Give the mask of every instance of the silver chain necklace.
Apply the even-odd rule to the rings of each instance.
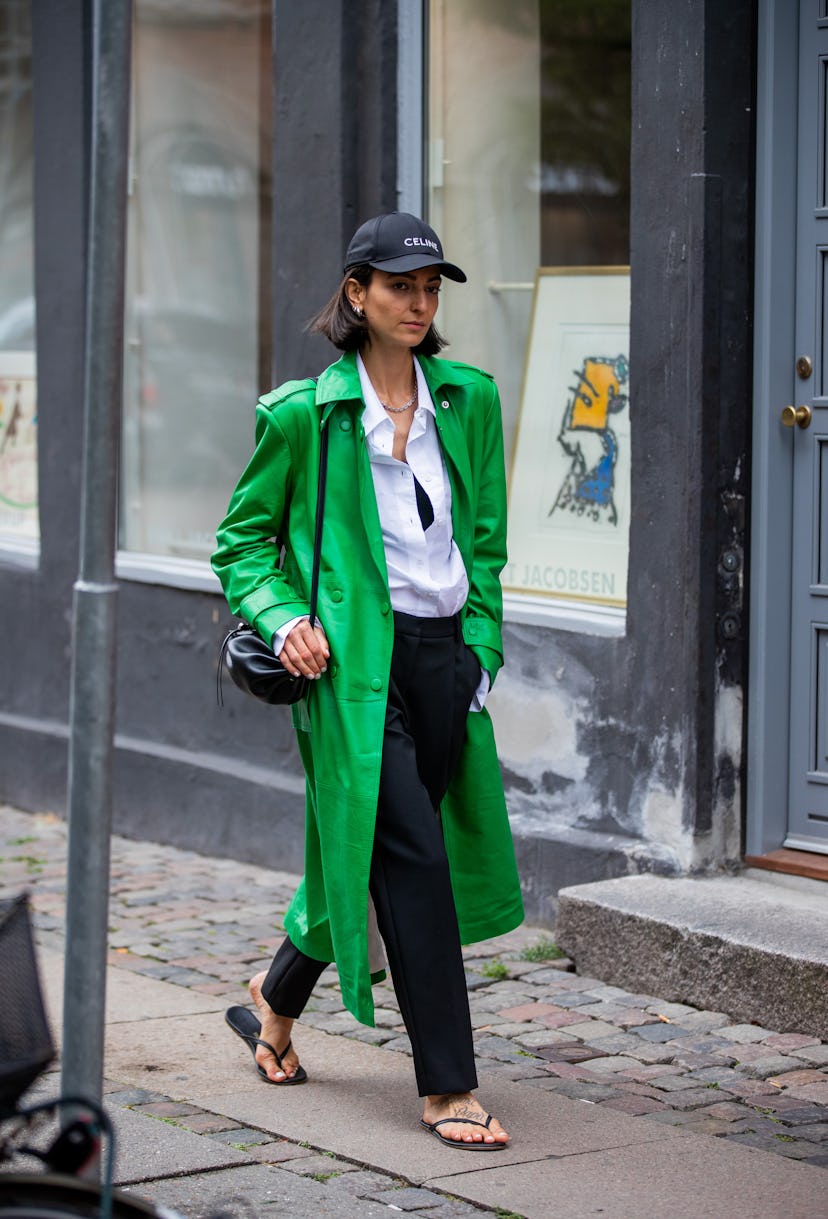
[[[414,390],[412,395],[406,403],[398,407],[391,406],[381,400],[379,400],[384,409],[389,412],[395,414],[402,413],[409,409],[416,401],[418,392],[417,382],[415,374],[414,385]]]

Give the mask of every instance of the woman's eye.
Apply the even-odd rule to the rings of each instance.
[[[438,295],[440,291],[440,285],[432,285],[427,288],[427,291],[431,294]]]

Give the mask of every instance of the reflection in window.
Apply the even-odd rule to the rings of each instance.
[[[540,267],[619,266],[629,263],[630,0],[431,0],[429,11],[429,217],[442,238],[448,255],[468,272],[470,283],[461,289],[448,285],[441,302],[441,328],[451,341],[450,356],[483,365],[495,374],[503,395],[507,450],[513,441],[536,274]]]
[[[35,318],[33,276],[33,158],[30,0],[8,0],[0,6],[0,544],[33,543],[39,535],[37,495],[37,427],[35,357]]]
[[[254,402],[269,382],[269,227],[270,5],[267,0],[230,0],[202,5],[164,0],[137,0],[135,10],[121,515],[121,547],[128,550],[180,558],[205,559],[213,548],[215,528],[252,446]]]

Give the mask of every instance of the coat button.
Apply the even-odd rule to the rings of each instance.
[[[390,604],[387,602],[383,602],[381,605],[381,613],[386,616],[390,611]]]
[[[338,666],[334,664],[328,665],[328,673],[331,678],[336,678],[338,671]]]
[[[343,594],[341,590],[336,589],[331,592],[331,601],[335,603],[340,603],[343,599]]]
[[[441,403],[441,407],[444,409],[448,409],[450,405],[449,401],[444,399]]]
[[[344,432],[349,432],[352,428],[352,424],[350,419],[346,418],[342,418],[339,422],[339,428]]]
[[[381,690],[383,685],[382,680],[376,677],[371,680],[370,685],[371,689],[377,692]]]

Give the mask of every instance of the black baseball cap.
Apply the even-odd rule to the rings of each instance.
[[[374,217],[361,225],[350,241],[345,258],[345,272],[354,266],[366,264],[390,273],[412,271],[425,266],[436,266],[444,276],[457,282],[466,282],[467,277],[460,268],[444,259],[442,245],[435,231],[421,219],[409,213],[395,212]]]

